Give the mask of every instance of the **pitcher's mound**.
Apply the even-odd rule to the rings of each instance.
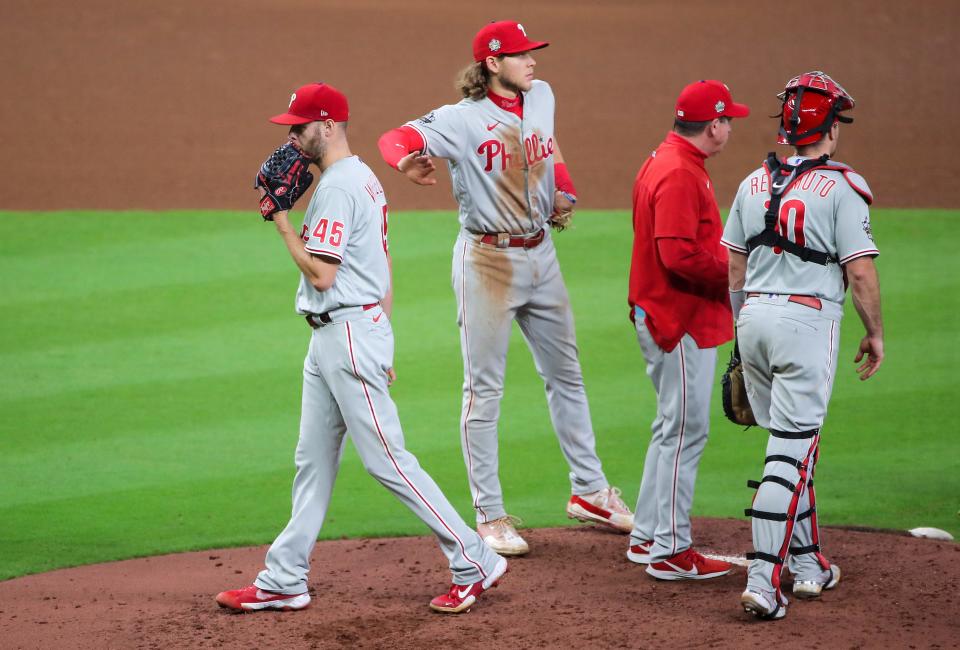
[[[249,585],[262,565],[266,547],[221,550],[156,557],[62,570],[0,583],[0,635],[6,648],[335,648],[626,648],[755,647],[760,648],[955,647],[960,639],[960,545],[878,532],[826,529],[823,535],[827,556],[842,567],[843,581],[817,601],[791,600],[786,619],[761,623],[740,610],[739,596],[745,586],[745,569],[738,566],[731,575],[702,582],[657,582],[625,558],[628,537],[586,527],[522,531],[532,547],[528,556],[511,560],[511,569],[499,587],[486,593],[468,614],[452,616],[432,613],[427,602],[450,586],[445,561],[432,537],[319,542],[314,551],[309,585],[313,604],[304,611],[231,614],[214,603],[217,591]],[[700,519],[694,523],[694,538],[700,551],[738,557],[750,548],[749,521]]]

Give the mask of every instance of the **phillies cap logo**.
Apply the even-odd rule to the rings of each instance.
[[[498,39],[494,38],[489,41],[488,46],[489,50],[493,52],[498,52],[501,48],[501,43]]]
[[[291,96],[290,101],[288,105],[288,109],[293,104],[296,99],[297,95],[294,92]]]
[[[715,109],[717,113],[722,113],[725,109],[725,103],[722,101],[718,101],[715,106]]]

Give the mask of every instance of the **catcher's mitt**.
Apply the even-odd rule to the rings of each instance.
[[[291,209],[298,199],[302,196],[312,183],[314,178],[308,169],[312,159],[308,157],[295,145],[288,142],[278,148],[261,166],[257,174],[254,188],[264,190],[260,202],[260,211],[265,221],[272,221],[274,213]]]
[[[737,344],[735,344],[729,363],[722,377],[722,400],[724,412],[727,418],[734,423],[739,425],[752,426],[757,424],[749,402],[745,386],[742,365]]]

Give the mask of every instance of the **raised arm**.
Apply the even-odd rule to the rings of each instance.
[[[414,128],[405,125],[387,132],[382,135],[378,141],[378,147],[385,162],[405,175],[413,182],[420,185],[432,185],[438,181],[432,175],[436,168],[432,158],[424,153],[426,145],[421,134]]]

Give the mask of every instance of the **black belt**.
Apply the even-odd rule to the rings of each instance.
[[[351,307],[344,307],[325,312],[320,314],[306,314],[305,318],[309,326],[314,329],[317,329],[322,326],[332,322],[331,314],[346,309],[351,309]],[[361,306],[362,310],[366,311],[378,306],[379,302]]]

